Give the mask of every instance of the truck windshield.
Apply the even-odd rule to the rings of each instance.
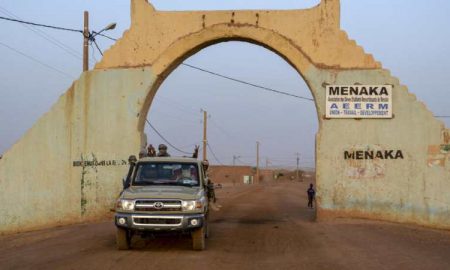
[[[183,163],[169,162],[165,163],[149,162],[143,162],[138,164],[133,182],[133,185],[143,186],[152,185],[168,185],[187,186],[191,187],[195,186],[199,186],[199,176],[197,164],[193,163]]]

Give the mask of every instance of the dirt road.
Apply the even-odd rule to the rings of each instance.
[[[188,237],[137,240],[134,244],[134,249],[129,251],[117,251],[115,247],[115,228],[111,221],[92,224],[70,226],[47,230],[0,237],[0,269],[184,269],[336,269],[450,269],[450,232],[433,230],[410,226],[368,221],[346,220],[318,223],[314,222],[314,211],[306,208],[305,184],[296,182],[285,182],[251,187],[231,187],[220,190],[218,194],[222,207],[220,211],[213,213],[211,225],[211,237],[207,243],[207,250],[202,252],[191,251],[191,243]]]

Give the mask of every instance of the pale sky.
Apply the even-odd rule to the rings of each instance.
[[[233,155],[241,156],[241,164],[255,164],[255,143],[260,140],[262,165],[268,157],[272,165],[295,166],[295,152],[301,153],[301,167],[313,167],[315,133],[317,129],[317,116],[313,102],[268,93],[180,66],[164,82],[150,111],[148,118],[163,135],[176,146],[184,150],[191,151],[192,145],[201,141],[201,108],[210,113],[209,138],[210,144],[221,163],[231,164]],[[341,25],[348,35],[379,61],[413,93],[436,115],[450,115],[450,91],[446,80],[450,73],[450,15],[450,1],[442,0],[415,1],[407,0],[341,0]],[[47,111],[81,73],[82,34],[30,27],[37,33],[19,24],[0,20],[0,149],[0,154],[6,151]],[[210,46],[185,61],[219,73],[298,95],[311,97],[310,92],[301,77],[279,56],[261,47],[242,42],[229,42]],[[117,29],[105,33],[118,39],[129,26],[129,0],[90,1],[84,0],[62,1],[0,0],[0,16],[9,17],[16,16],[24,20],[71,28],[81,29],[84,9],[90,12],[91,29],[99,30],[111,22],[118,22]],[[199,1],[177,0],[153,0],[153,4],[158,10],[243,9],[282,9],[305,8],[313,6],[320,1],[305,0],[239,1],[235,0]],[[152,143],[158,144],[163,141],[146,127],[146,131]],[[99,44],[103,51],[113,44],[110,40],[98,38]],[[14,49],[58,70],[49,69],[12,50]],[[102,57],[95,51],[91,64]],[[450,127],[450,118],[442,120]],[[210,161],[217,163],[210,153]],[[180,153],[169,149],[175,156]]]

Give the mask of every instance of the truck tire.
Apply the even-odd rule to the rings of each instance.
[[[206,234],[206,230],[205,225],[200,228],[195,230],[191,233],[193,248],[193,250],[197,250],[200,251],[205,249],[206,243],[205,238]]]
[[[131,232],[128,230],[123,228],[117,227],[116,236],[116,245],[118,250],[126,250],[130,249],[131,245]]]

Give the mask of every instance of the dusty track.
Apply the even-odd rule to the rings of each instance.
[[[378,222],[347,220],[319,223],[314,222],[314,211],[306,208],[305,184],[293,182],[247,187],[225,188],[219,191],[220,202],[223,206],[219,212],[214,212],[211,221],[212,234],[207,243],[207,250],[202,252],[191,251],[190,239],[186,237],[137,240],[134,244],[134,249],[130,251],[116,251],[114,239],[115,229],[111,221],[92,224],[78,225],[0,237],[0,269],[147,269],[345,269],[450,269],[450,232],[426,229],[418,227]]]

